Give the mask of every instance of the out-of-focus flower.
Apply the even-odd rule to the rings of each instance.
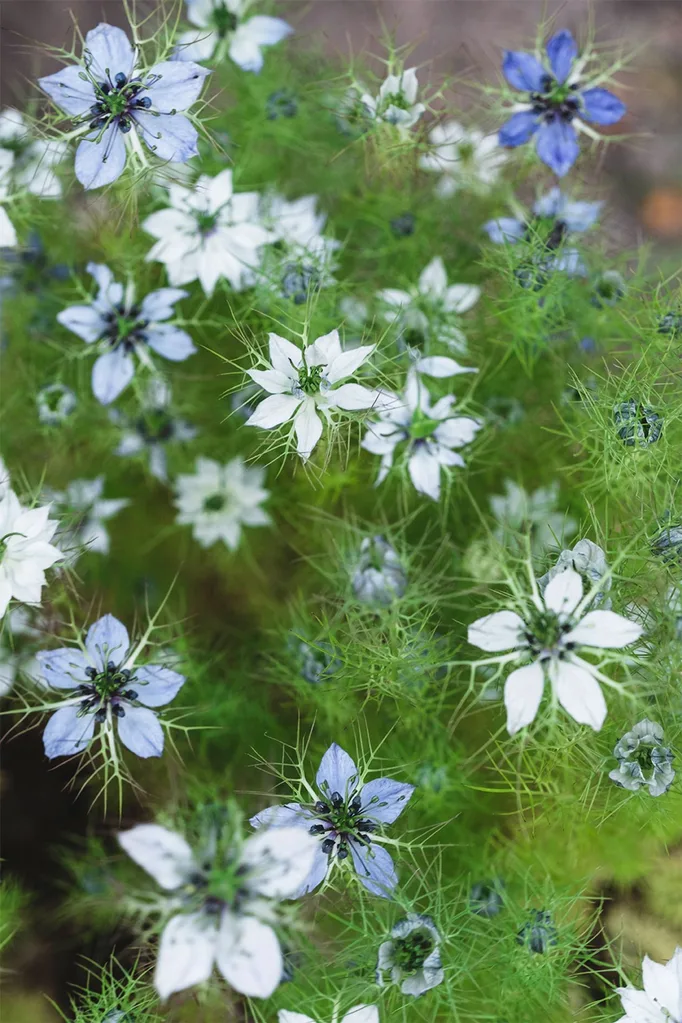
[[[180,61],[206,61],[213,58],[216,62],[223,60],[226,55],[243,70],[258,73],[263,65],[262,48],[276,44],[291,34],[294,29],[281,19],[262,15],[246,16],[253,5],[253,0],[187,0],[187,18],[195,28],[179,35],[175,58]]]
[[[422,914],[409,913],[404,919],[398,921],[391,930],[391,938],[380,945],[376,972],[378,985],[385,988],[389,983],[400,987],[402,994],[418,997],[442,983],[445,975],[442,966],[440,952],[441,936],[430,916]]]
[[[576,522],[564,513],[555,510],[559,496],[559,484],[555,483],[537,489],[529,494],[523,486],[511,480],[504,480],[504,487],[506,492],[504,496],[493,495],[490,499],[491,508],[498,522],[494,532],[496,539],[503,545],[516,544],[519,533],[527,533],[530,538],[532,553],[538,554],[570,537],[577,528]]]
[[[63,423],[76,408],[77,400],[75,393],[65,385],[58,383],[53,383],[42,388],[38,393],[36,399],[39,421],[47,425],[55,425]]]
[[[530,921],[526,923],[517,935],[517,942],[525,947],[534,954],[545,954],[551,946],[556,945],[558,940],[557,930],[553,923],[551,915],[548,911],[538,910],[534,914]]]
[[[414,126],[426,109],[423,103],[417,102],[418,82],[415,68],[405,69],[400,75],[389,74],[382,84],[376,98],[364,91],[361,96],[361,102],[372,119],[393,125],[403,132]]]
[[[663,428],[663,418],[647,405],[636,399],[629,399],[614,406],[613,415],[614,422],[618,428],[617,435],[627,447],[636,447],[653,444],[660,439]]]
[[[352,574],[352,588],[357,599],[368,605],[388,606],[404,595],[408,581],[406,571],[396,550],[381,535],[365,537],[360,546],[359,555]]]
[[[509,156],[500,145],[496,135],[486,135],[476,128],[466,128],[456,121],[452,120],[436,126],[429,133],[430,150],[418,160],[421,168],[441,175],[436,187],[436,194],[443,198],[448,198],[461,190],[485,194],[497,181],[501,170]]]
[[[194,537],[201,546],[208,547],[219,540],[223,541],[230,550],[236,550],[240,543],[242,527],[267,525],[272,520],[260,505],[269,498],[269,492],[263,488],[265,469],[258,466],[247,466],[239,456],[224,465],[210,459],[199,457],[196,461],[194,474],[178,476],[175,482],[179,524],[191,525]]]
[[[672,767],[673,755],[670,749],[663,745],[664,734],[661,726],[645,718],[637,724],[619,740],[614,749],[614,754],[620,765],[609,773],[609,778],[619,786],[631,791],[637,791],[644,786],[648,787],[649,793],[655,797],[665,794],[672,784],[676,773]]]

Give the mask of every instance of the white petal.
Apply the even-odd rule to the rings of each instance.
[[[294,380],[298,377],[297,371],[302,364],[302,353],[300,349],[289,341],[273,333],[269,333],[269,347],[270,359],[273,369]]]
[[[580,602],[583,592],[583,586],[581,576],[571,568],[560,573],[551,580],[544,591],[544,600],[547,608],[559,614],[570,614]]]
[[[317,1023],[312,1018],[300,1013],[287,1010],[279,1010],[278,1015],[278,1023]]]
[[[331,391],[327,392],[326,397],[329,406],[349,411],[363,410],[380,406],[381,400],[380,392],[370,389],[358,384],[348,383],[340,386]]]
[[[507,712],[507,727],[509,734],[513,735],[523,727],[529,724],[535,719],[542,696],[544,685],[544,676],[542,668],[538,662],[518,668],[508,676],[505,684],[504,699]]]
[[[418,371],[434,378],[445,378],[464,373],[474,373],[478,371],[475,367],[463,367],[452,358],[444,356],[432,356],[419,359],[416,365]]]
[[[440,494],[440,475],[441,469],[438,461],[426,446],[419,446],[409,459],[408,464],[409,475],[415,488],[418,492],[430,497],[433,501],[438,501]]]
[[[202,913],[176,915],[170,920],[163,932],[159,947],[154,982],[157,991],[162,999],[166,999],[173,993],[207,981],[210,977],[215,956],[218,933],[215,923]]]
[[[323,426],[321,420],[317,414],[314,401],[307,399],[303,404],[294,421],[297,443],[297,451],[303,460],[307,460],[312,453],[322,434]]]
[[[674,1021],[682,1018],[680,1011],[682,1007],[682,956],[678,953],[665,965],[657,963],[645,956],[642,963],[643,985],[647,996],[663,1007],[670,1015]]]
[[[246,422],[246,425],[255,426],[264,429],[271,429],[280,425],[292,418],[301,404],[301,399],[288,394],[273,394],[261,401],[253,413]]]
[[[283,959],[278,939],[272,928],[253,917],[239,917],[224,911],[216,951],[216,960],[219,969],[227,981],[236,991],[249,997],[267,998],[275,991],[282,977]]]
[[[288,376],[273,369],[263,370],[252,369],[247,371],[248,376],[260,387],[271,394],[279,394],[291,391],[291,380]]]
[[[311,344],[307,348],[305,354],[307,366],[311,366],[317,365],[324,366],[328,366],[337,358],[342,355],[340,340],[338,330],[334,330],[325,335],[320,336]]]
[[[487,652],[498,652],[517,648],[520,643],[520,638],[525,628],[525,624],[518,614],[509,610],[505,610],[488,615],[473,622],[468,629],[468,639],[469,643]]]
[[[264,828],[244,842],[241,858],[241,863],[249,868],[250,886],[261,895],[272,898],[290,898],[300,887],[309,873],[319,844],[319,839],[308,832],[307,828],[293,827]]]
[[[442,257],[435,257],[422,272],[419,278],[419,292],[432,298],[443,298],[447,287],[447,276],[443,262]]]
[[[374,350],[375,345],[357,346],[359,347],[342,352],[332,359],[325,375],[330,384],[334,384],[350,376],[366,361]]]
[[[607,713],[606,703],[599,683],[587,668],[569,660],[553,661],[549,665],[549,677],[554,687],[558,700],[570,716],[580,724],[587,724],[596,731],[601,728]]]
[[[342,1023],[379,1023],[379,1014],[378,1007],[364,1004],[360,1004],[351,1008],[342,1019]]]
[[[18,239],[14,226],[4,208],[0,206],[0,248],[13,248],[17,247]]]
[[[164,889],[173,890],[184,884],[196,868],[192,851],[184,838],[180,835],[156,824],[141,824],[127,831],[119,833],[117,837],[120,845],[134,861],[148,873]]]
[[[609,610],[596,610],[588,613],[577,625],[573,630],[564,637],[566,642],[572,642],[582,645],[603,648],[611,648],[618,649],[626,646],[640,638],[643,632],[641,625],[627,618]]]
[[[459,313],[463,313],[467,311],[475,305],[479,298],[481,292],[479,286],[458,284],[448,287],[445,299],[445,307],[448,312]]]

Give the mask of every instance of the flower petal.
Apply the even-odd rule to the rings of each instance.
[[[93,394],[102,405],[107,405],[114,401],[128,385],[134,377],[135,367],[132,357],[122,348],[115,351],[106,353],[98,357],[93,367],[92,374],[92,386]]]
[[[565,641],[593,647],[618,649],[626,646],[640,638],[644,630],[641,625],[627,618],[609,610],[595,610],[589,612],[565,637]]]
[[[571,124],[560,119],[556,119],[550,124],[544,123],[540,125],[536,138],[536,151],[541,160],[560,177],[564,176],[573,165],[579,154],[579,147],[575,130]]]
[[[682,1018],[680,1011],[682,1007],[682,954],[678,948],[672,959],[664,965],[655,962],[645,955],[642,964],[642,976],[644,989],[648,997],[658,1003],[672,1019]]]
[[[172,115],[177,111],[186,110],[199,98],[205,79],[212,72],[207,68],[186,59],[180,61],[164,61],[151,68],[145,80],[148,84],[139,92],[139,97],[151,97],[154,110],[162,114]]]
[[[350,1008],[343,1018],[341,1023],[379,1023],[379,1011],[377,1006],[363,1004],[359,1004]]]
[[[64,68],[58,72],[49,76],[38,79],[38,84],[54,103],[66,113],[73,116],[78,116],[89,111],[95,100],[95,93],[93,85],[81,77],[82,71],[80,65],[73,65]]]
[[[514,148],[527,142],[537,131],[540,125],[538,115],[532,111],[523,111],[515,113],[499,130],[498,137],[501,146]]]
[[[188,292],[178,288],[161,288],[147,294],[140,304],[140,317],[148,322],[155,322],[167,320],[175,313],[174,307],[177,302],[188,296]]]
[[[141,824],[118,834],[118,842],[134,862],[143,869],[165,890],[174,890],[186,883],[189,876],[197,869],[192,851],[185,839],[179,834],[159,825],[153,824]]]
[[[583,594],[583,585],[581,576],[574,570],[570,568],[555,576],[548,584],[544,592],[544,599],[546,607],[558,614],[568,615],[578,606]]]
[[[190,335],[185,331],[170,324],[162,323],[145,329],[145,338],[149,346],[158,354],[172,361],[178,362],[183,361],[197,351]]]
[[[578,52],[578,46],[569,30],[560,30],[549,41],[546,48],[552,70],[558,83],[563,84],[568,77],[572,66]]]
[[[117,719],[119,739],[129,750],[141,758],[157,757],[163,755],[164,737],[163,730],[155,713],[144,707],[136,707],[125,705],[125,716]]]
[[[390,899],[392,890],[397,886],[398,880],[393,861],[387,850],[377,843],[372,843],[368,848],[351,839],[349,842],[351,854],[358,878],[365,888],[373,894]]]
[[[472,308],[479,300],[481,293],[480,287],[474,285],[456,284],[447,288],[444,298],[444,306],[447,312],[462,314]]]
[[[297,452],[305,462],[312,453],[322,434],[323,426],[321,420],[317,414],[314,400],[306,399],[294,419],[294,425],[297,441]],[[268,401],[280,396],[274,396]]]
[[[270,827],[274,828],[285,827],[308,827],[313,814],[296,803],[271,805],[252,817],[249,822],[254,827]]]
[[[291,393],[292,381],[288,376],[273,369],[263,370],[251,369],[247,371],[247,375],[260,387],[271,394]]]
[[[258,427],[264,429],[271,429],[281,425],[292,418],[301,404],[301,399],[289,394],[273,394],[262,400],[244,425]]]
[[[113,661],[116,666],[123,664],[130,644],[128,633],[124,625],[111,614],[107,614],[94,623],[88,631],[85,641],[86,650],[92,659],[92,665],[99,671],[103,671],[109,660]]]
[[[50,717],[43,733],[44,750],[47,757],[51,759],[64,756],[70,756],[81,752],[87,748],[93,738],[95,723],[94,713],[80,714],[81,703],[60,708]]]
[[[92,74],[98,81],[112,82],[118,73],[122,73],[128,78],[133,68],[134,52],[126,33],[121,29],[106,23],[100,23],[97,27],[87,33],[83,50],[84,61]]]
[[[438,299],[444,296],[447,286],[447,276],[443,261],[441,257],[434,257],[420,274],[418,285],[420,293],[434,299]]]
[[[438,460],[427,445],[419,445],[408,460],[408,469],[411,480],[417,492],[426,495],[436,502],[440,499],[440,479],[441,467]]]
[[[164,1000],[174,993],[204,982],[210,978],[215,957],[218,938],[218,930],[214,922],[204,913],[198,912],[190,914],[180,914],[172,918],[163,931],[158,951],[154,980],[155,987],[160,997]]]
[[[283,959],[278,939],[271,927],[253,917],[239,917],[225,910],[222,919],[216,949],[217,966],[227,982],[238,992],[249,997],[267,998],[276,990],[282,977]]]
[[[319,791],[324,795],[329,796],[336,792],[345,797],[354,792],[359,782],[359,775],[357,767],[352,759],[337,743],[333,743],[322,757],[316,777],[316,784]]]
[[[212,56],[220,40],[218,34],[204,27],[197,30],[189,30],[177,36],[177,44],[173,56],[174,60],[195,62],[209,60]]]
[[[514,51],[505,51],[503,56],[502,71],[510,85],[515,89],[526,92],[543,92],[543,82],[547,73],[542,64],[532,55],[524,52]]]
[[[363,410],[379,406],[381,402],[380,392],[370,389],[359,384],[349,383],[340,386],[325,394],[329,407],[336,407],[348,411],[354,411]]]
[[[619,121],[625,114],[627,109],[624,103],[617,97],[606,89],[600,88],[593,88],[580,93],[582,104],[582,111],[581,115],[585,120],[602,125],[610,125]]]
[[[135,112],[134,119],[139,135],[150,150],[161,160],[180,163],[184,163],[198,154],[198,131],[188,118],[182,114],[162,114],[140,110]],[[180,61],[173,66],[183,66]]]
[[[513,244],[523,239],[526,228],[524,223],[516,218],[506,217],[502,217],[486,222],[483,227],[492,242],[496,244]]]
[[[375,349],[375,345],[362,346],[342,352],[332,359],[325,375],[330,384],[334,384],[345,378],[351,376],[369,357]]]
[[[541,699],[544,687],[544,676],[542,667],[537,662],[519,668],[510,673],[505,683],[504,696],[505,705],[507,712],[507,727],[509,734],[513,735],[535,719]]]
[[[165,705],[172,701],[186,681],[186,677],[166,667],[155,665],[149,665],[135,669],[135,679],[131,683],[131,687],[137,692],[139,701],[147,707],[157,707]]]
[[[431,356],[421,358],[417,361],[416,368],[418,372],[422,373],[435,378],[447,378],[459,374],[477,372],[476,367],[466,367],[462,366],[453,359],[445,356]]]
[[[329,854],[325,853],[322,847],[322,842],[319,840],[315,853],[310,870],[308,874],[295,894],[297,898],[314,891],[324,880],[328,872],[330,859]]]
[[[285,375],[290,379],[298,380],[298,370],[301,366],[303,358],[301,349],[289,341],[273,333],[269,333],[269,351],[271,364],[273,369]]]
[[[96,189],[112,183],[121,175],[125,167],[127,154],[124,136],[114,120],[102,133],[97,129],[82,139],[77,148],[75,160],[75,175],[86,190]]]
[[[57,689],[70,689],[75,688],[88,680],[85,670],[89,663],[83,652],[76,648],[62,648],[55,650],[37,652],[36,657],[42,678],[47,685]]]
[[[309,874],[319,843],[318,837],[309,834],[307,829],[299,826],[271,828],[264,828],[247,838],[242,848],[240,864],[248,869],[250,887],[264,897],[280,899],[292,897]]]
[[[90,305],[75,305],[58,312],[57,321],[89,344],[97,340],[103,335],[107,325],[100,311]]]
[[[519,646],[522,634],[525,629],[525,624],[518,614],[512,611],[504,610],[483,617],[473,622],[468,629],[468,642],[487,652],[497,652],[509,650]]]
[[[373,820],[385,823],[392,823],[397,819],[405,807],[415,789],[413,785],[402,783],[386,778],[372,780],[363,787],[360,794],[363,815]]]
[[[598,682],[586,667],[569,660],[558,661],[552,660],[549,667],[549,677],[555,690],[558,700],[571,717],[580,724],[587,724],[596,731],[601,728],[607,713],[607,709],[604,697]]]

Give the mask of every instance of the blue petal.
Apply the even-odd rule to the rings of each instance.
[[[64,707],[58,710],[50,717],[43,734],[44,751],[47,757],[51,759],[63,756],[70,756],[81,752],[88,747],[93,737],[95,724],[94,712],[79,716],[81,703]]]
[[[598,218],[603,203],[599,201],[591,202],[565,200],[561,214],[561,218],[570,232],[582,232],[587,230],[594,225]]]
[[[123,30],[107,23],[100,23],[97,27],[87,33],[83,53],[87,64],[96,80],[113,82],[117,73],[122,73],[128,78],[132,72],[134,61],[134,51],[126,34]]]
[[[86,190],[99,188],[112,183],[120,176],[124,169],[126,161],[126,147],[123,135],[116,122],[112,122],[104,131],[94,130],[79,143],[76,153],[75,168],[76,177]]]
[[[149,665],[135,669],[135,679],[131,683],[131,687],[136,691],[139,702],[149,707],[156,707],[164,705],[172,701],[186,681],[185,676],[161,666]]]
[[[586,120],[601,125],[610,125],[619,121],[624,115],[627,109],[624,103],[617,97],[606,89],[600,88],[593,88],[580,93],[582,104],[581,116]]]
[[[49,686],[59,689],[68,689],[75,688],[88,680],[85,670],[89,663],[82,651],[75,648],[62,648],[55,650],[38,652],[36,656],[42,677]]]
[[[134,377],[134,361],[121,347],[118,350],[101,355],[94,364],[92,374],[92,387],[93,393],[100,403],[104,405],[109,404],[117,398]]]
[[[560,177],[566,174],[573,165],[579,154],[579,148],[575,131],[570,123],[557,118],[553,122],[542,124],[536,136],[536,148],[539,158]]]
[[[148,344],[156,353],[172,361],[183,361],[198,350],[187,332],[172,325],[163,323],[145,330],[145,337]]]
[[[543,83],[547,75],[547,71],[535,57],[527,53],[515,51],[505,51],[502,66],[502,71],[510,85],[514,88],[526,92],[541,92],[543,88]]]
[[[91,664],[99,671],[103,670],[108,661],[113,661],[116,666],[123,664],[130,645],[128,633],[124,625],[110,614],[106,614],[90,627],[86,636],[85,645],[88,653],[92,659]]]
[[[352,758],[337,744],[333,743],[325,753],[320,763],[316,778],[318,788],[322,794],[328,796],[337,791],[343,797],[351,794],[355,790],[358,780],[358,770]]]
[[[522,111],[514,114],[499,130],[498,137],[500,145],[514,148],[525,143],[533,136],[538,129],[540,124],[539,116],[532,111]]]
[[[353,861],[358,878],[366,889],[372,893],[385,898],[391,898],[391,892],[396,887],[398,880],[392,858],[388,852],[378,843],[373,843],[367,847],[351,839],[349,843]]]
[[[182,114],[157,114],[138,110],[133,117],[146,146],[160,159],[172,162],[183,163],[198,154],[198,133],[187,117]]]
[[[537,216],[544,217],[563,217],[563,212],[566,201],[559,187],[555,186],[546,194],[538,199],[533,206],[533,211]]]
[[[321,884],[325,877],[329,868],[329,855],[322,850],[321,843],[316,850],[310,872],[298,891],[294,894],[296,898],[311,892]]]
[[[143,707],[134,707],[125,705],[125,716],[117,719],[119,740],[133,753],[142,758],[161,756],[164,745],[164,739],[163,730],[154,712]]]
[[[80,66],[69,66],[56,73],[38,80],[38,84],[53,101],[58,106],[66,113],[73,116],[78,116],[88,111],[95,101],[95,93],[94,86],[88,81],[81,78],[82,70]]]
[[[573,277],[587,277],[587,268],[579,251],[575,249],[570,248],[548,261],[548,268],[555,271],[564,273]]]
[[[188,296],[188,292],[182,289],[174,288],[161,288],[150,293],[143,299],[140,307],[141,317],[148,322],[168,320],[174,313],[174,305],[181,299]]]
[[[254,828],[263,827],[309,827],[311,818],[315,815],[310,811],[305,809],[298,803],[275,805],[268,807],[250,819],[250,823]]]
[[[208,69],[191,61],[166,61],[153,66],[144,80],[150,83],[140,91],[138,98],[151,97],[153,108],[162,114],[170,114],[187,109],[197,100],[201,92],[205,78],[212,72]]]
[[[525,232],[525,225],[521,221],[514,218],[506,217],[502,217],[486,222],[483,226],[491,241],[497,244],[502,244],[506,243],[513,244],[522,239]]]
[[[578,47],[569,30],[561,30],[552,37],[548,43],[546,48],[552,70],[558,83],[563,84],[567,79],[578,52]]]
[[[414,790],[414,786],[386,778],[382,778],[371,781],[363,787],[361,794],[363,815],[373,820],[383,823],[391,823],[395,821],[407,804]]]

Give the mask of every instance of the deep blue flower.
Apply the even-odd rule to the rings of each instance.
[[[576,62],[578,47],[569,31],[563,29],[551,38],[546,46],[548,66],[531,54],[515,51],[505,51],[502,68],[507,81],[515,89],[528,94],[528,104],[515,106],[516,111],[498,132],[500,145],[514,148],[534,138],[538,157],[560,177],[566,174],[577,158],[579,151],[576,129],[584,128],[582,121],[600,125],[610,125],[620,121],[627,108],[614,94],[600,87],[587,87],[580,82],[580,62]]]

